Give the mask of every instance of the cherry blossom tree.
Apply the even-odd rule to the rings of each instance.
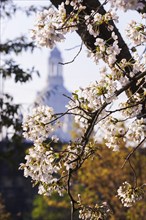
[[[66,33],[76,31],[82,39],[82,44],[85,44],[88,50],[88,56],[98,65],[100,59],[106,64],[99,69],[100,79],[90,84],[85,88],[81,88],[72,93],[72,98],[68,97],[69,99],[66,112],[55,114],[51,106],[40,106],[32,110],[32,113],[25,119],[23,124],[24,136],[34,142],[34,147],[31,148],[25,158],[27,163],[20,165],[20,169],[24,169],[24,176],[32,178],[34,184],[38,184],[38,193],[49,196],[54,192],[58,192],[61,197],[66,191],[71,201],[71,220],[74,216],[74,213],[78,211],[79,219],[107,219],[113,213],[106,201],[102,202],[98,202],[92,206],[85,205],[81,195],[76,192],[73,193],[73,178],[82,166],[89,158],[96,157],[97,151],[100,155],[100,149],[98,149],[99,137],[104,141],[106,147],[110,148],[111,150],[120,152],[120,142],[124,143],[126,147],[133,146],[132,150],[127,156],[123,162],[123,168],[127,162],[133,174],[133,182],[129,183],[126,179],[117,190],[117,195],[125,207],[130,207],[135,203],[143,198],[146,184],[138,185],[137,181],[138,177],[131,159],[136,150],[145,146],[146,120],[146,77],[145,62],[146,58],[144,53],[139,54],[139,47],[144,48],[146,43],[145,6],[145,1],[137,0],[117,0],[98,1],[96,0],[68,0],[64,1],[56,0],[52,0],[53,6],[48,9],[38,14],[32,33],[32,37],[36,43],[42,46],[53,48],[57,42],[64,42]],[[60,118],[67,114],[71,114],[78,126],[76,133],[76,139],[72,139],[67,145],[61,148],[52,146],[51,142],[60,142],[55,132],[61,125]],[[129,45],[125,42],[116,26],[116,22],[118,22],[118,10],[124,10],[125,14],[129,10],[135,10],[139,13],[141,18],[139,22],[132,20],[125,29],[126,35],[129,40]],[[120,97],[121,93],[126,95],[125,101],[121,101]],[[108,3],[110,9],[106,11],[105,8]]]

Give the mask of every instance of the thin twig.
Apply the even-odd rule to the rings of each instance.
[[[130,157],[128,160],[129,164],[134,176],[134,190],[137,186],[137,177],[136,172],[130,160]]]
[[[64,63],[60,62],[59,63],[59,64],[64,65],[70,64],[74,62],[77,57],[78,57],[82,50],[83,45],[83,41],[80,46],[80,48],[78,52],[72,60]]]
[[[139,106],[137,105],[142,104],[142,101],[140,101],[136,103],[135,104],[124,107],[118,109],[112,110],[106,110],[106,112],[110,113],[114,113],[118,111],[122,111],[132,107]]]
[[[129,153],[124,162],[122,166],[123,169],[126,163],[135,152],[144,142],[146,140],[146,136],[133,150]]]
[[[67,51],[73,50],[81,46],[79,45],[77,45],[71,48],[65,49]]]

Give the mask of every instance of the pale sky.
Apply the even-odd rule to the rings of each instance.
[[[34,75],[32,82],[25,84],[14,84],[12,80],[4,82],[4,91],[9,92],[14,95],[15,101],[17,103],[22,103],[28,105],[30,105],[34,100],[38,91],[41,91],[46,85],[46,81],[48,73],[48,57],[51,49],[43,48],[35,50],[33,54],[28,53],[30,52],[25,52],[17,56],[16,59],[24,68],[26,68],[34,66],[40,73],[41,77],[39,78]],[[87,58],[86,48],[84,47],[81,53],[73,63],[63,66],[64,72],[64,79],[66,88],[71,91],[75,90],[79,87],[83,87],[96,80],[99,78],[98,72],[100,68],[89,58]],[[12,39],[21,35],[21,34],[25,34],[29,39],[30,37],[29,29],[33,28],[33,24],[35,19],[35,15],[31,17],[27,17],[21,12],[9,20],[2,21],[1,31],[2,35],[1,37],[3,42],[6,38]],[[61,50],[64,61],[65,62],[72,60],[77,53],[79,49],[79,47],[73,50],[67,50],[81,44],[81,41],[79,37],[76,33],[72,33],[67,35],[65,42],[57,44],[58,48]],[[25,7],[31,5],[45,5],[45,6],[49,5],[49,1],[39,0],[28,1],[22,0],[16,0],[18,1],[13,1],[22,7]],[[135,17],[139,14],[132,12],[126,14],[120,13],[121,17],[121,21],[118,25],[122,31],[125,26],[125,22],[131,21],[131,18],[135,19]]]

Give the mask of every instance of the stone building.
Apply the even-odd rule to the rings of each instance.
[[[64,84],[63,71],[63,67],[60,63],[64,62],[63,61],[61,54],[61,53],[56,46],[51,52],[48,61],[48,75],[47,82],[45,87],[42,91],[38,93],[35,101],[35,105],[47,105],[54,108],[55,113],[63,113],[67,110],[65,106],[66,106],[69,100],[70,99],[66,97],[71,97],[71,93],[65,88]],[[59,138],[61,141],[66,142],[70,140],[71,138],[70,132],[72,127],[72,120],[70,115],[65,115],[62,119],[63,124],[61,128],[57,130],[56,134]]]

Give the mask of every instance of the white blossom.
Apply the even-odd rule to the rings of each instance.
[[[80,154],[82,151],[83,147],[80,145],[76,145],[74,146],[68,145],[66,151],[68,151],[67,156],[66,154],[66,159],[64,163],[64,167],[65,166],[67,171],[70,169],[72,169],[77,166],[77,161],[78,163],[77,159],[78,159]]]
[[[89,121],[91,117],[90,115],[96,111],[97,109],[101,108],[102,104],[105,102],[110,102],[114,99],[115,99],[114,93],[116,89],[116,82],[112,81],[108,75],[104,75],[102,79],[98,82],[92,83],[84,89],[82,88],[78,90],[74,93],[73,94],[72,100],[70,100],[67,106],[66,106],[74,116],[75,120],[76,123],[80,124],[80,126],[84,128],[87,127]],[[101,118],[105,113],[104,110],[100,115]]]
[[[111,6],[111,8],[121,9],[125,11],[130,10],[128,9],[133,10],[142,9],[144,6],[144,4],[140,2],[138,1],[140,0],[110,0],[107,2],[110,2]]]
[[[55,118],[53,108],[46,106],[40,106],[36,108],[35,107],[32,111],[32,114],[26,117],[26,119],[24,119],[23,126],[23,136],[27,139],[29,139],[37,144],[37,143],[41,143],[47,139],[50,135],[52,135],[57,128],[60,127],[60,123],[58,120],[55,124],[53,123],[49,123],[53,120],[55,120]]]
[[[59,138],[55,135],[54,134],[51,138],[54,143],[57,143],[59,140]]]
[[[141,187],[137,187],[135,188],[131,186],[132,185],[127,182],[125,182],[121,185],[123,186],[120,186],[118,190],[117,189],[118,196],[120,199],[122,203],[125,207],[130,207],[135,203],[143,198],[144,193]]]
[[[106,13],[103,15],[99,13],[94,11],[95,10],[92,10],[90,15],[85,15],[85,17],[84,17],[86,22],[87,28],[87,29],[91,35],[92,35],[96,38],[100,33],[99,30],[99,26],[104,23],[107,24],[109,23],[109,21],[113,20],[117,22],[118,21],[118,17],[115,12],[110,11]]]
[[[135,117],[139,115],[141,113],[142,109],[142,104],[139,103],[141,102],[143,97],[141,97],[139,93],[135,93],[134,95],[129,98],[131,99],[129,99],[125,102],[121,102],[119,105],[121,109],[124,109],[121,112],[123,116],[128,117]]]
[[[128,25],[125,31],[126,31],[126,34],[129,39],[130,39],[133,44],[137,46],[138,45],[140,45],[146,43],[146,25],[145,25],[141,23],[137,23],[137,22],[132,20]]]
[[[116,61],[117,60],[116,56],[120,53],[121,50],[118,45],[118,41],[114,39],[117,39],[117,36],[113,33],[115,32],[112,32],[112,36],[114,41],[112,45],[108,45],[108,43],[101,38],[96,38],[96,39],[95,43],[94,43],[96,47],[96,51],[93,53],[94,52],[89,52],[88,55],[89,56],[94,59],[95,63],[98,63],[100,59],[106,60],[109,65],[109,66],[113,66],[113,65]]]
[[[36,19],[36,21],[34,27],[31,32],[32,37],[36,42],[38,44],[41,46],[45,46],[51,48],[54,46],[55,42],[59,42],[65,39],[64,36],[64,35],[60,30],[60,28],[62,24],[62,14],[60,18],[59,14],[60,15],[54,8],[49,8],[49,9],[39,13]]]
[[[79,201],[78,199],[79,211],[79,219],[88,220],[103,220],[110,216],[111,212],[111,209],[110,211],[109,207],[106,202],[104,202],[99,205],[100,204],[95,204],[95,206],[94,207],[88,206],[83,205],[82,203],[80,194],[78,195]]]
[[[146,134],[146,124],[144,119],[142,118],[140,119],[136,119],[128,125],[128,130],[125,136],[127,139],[128,140],[133,142],[133,141],[137,143],[137,144],[141,142],[144,138]]]
[[[99,123],[99,127],[104,134],[103,138],[104,138],[106,146],[109,148],[113,149],[113,151],[119,151],[120,146],[121,142],[121,141],[125,135],[127,131],[127,130],[123,123],[119,122],[118,121],[117,119],[111,116],[110,116],[108,117],[107,117]]]
[[[56,42],[61,42],[65,39],[64,35],[69,32],[71,32],[77,30],[78,19],[78,15],[81,11],[85,9],[86,7],[81,4],[81,2],[77,1],[66,1],[65,3],[63,2],[58,6],[58,10],[53,7],[49,8],[49,9],[39,13],[37,16],[36,21],[34,27],[31,31],[32,39],[34,39],[38,45],[48,47],[52,49]],[[65,5],[69,5],[68,4],[73,7],[74,11],[73,11],[68,15],[67,15],[65,7]]]
[[[56,184],[58,179],[56,178],[54,174],[57,174],[59,171],[61,167],[59,163],[55,163],[56,157],[56,156],[51,149],[48,149],[43,146],[44,145],[40,145],[29,149],[28,155],[25,156],[25,160],[26,160],[25,164],[23,163],[20,164],[20,169],[23,169],[24,171],[24,176],[26,177],[30,176],[35,184],[39,183],[39,193],[42,194],[48,195],[49,194],[51,195],[53,191],[58,191],[58,188]],[[59,192],[60,194],[60,190],[59,188]]]

